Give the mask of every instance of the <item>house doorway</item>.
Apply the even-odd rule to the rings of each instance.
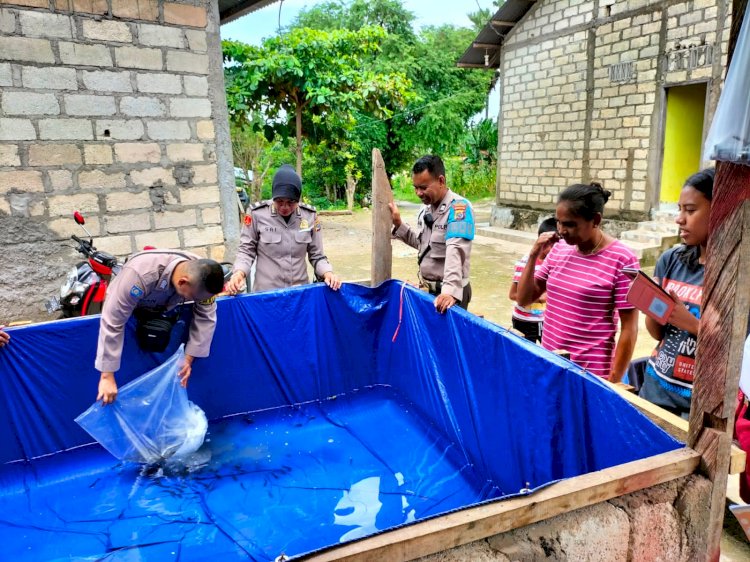
[[[707,88],[707,82],[689,85],[675,86],[666,89],[666,112],[659,203],[676,203],[685,180],[700,169]]]

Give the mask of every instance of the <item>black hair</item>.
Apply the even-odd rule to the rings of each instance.
[[[200,287],[205,289],[208,292],[213,295],[220,293],[223,289],[224,283],[224,273],[220,264],[214,260],[208,259],[192,260],[187,262],[189,275],[199,283]]]
[[[705,196],[707,200],[712,201],[713,191],[715,172],[715,168],[707,168],[692,175],[684,182],[684,187],[690,186],[701,192]]]
[[[538,236],[546,232],[553,232],[557,231],[557,222],[555,217],[551,217],[544,220],[539,224],[538,231]]]
[[[690,176],[684,183],[684,187],[692,187],[703,194],[710,203],[712,201],[715,172],[715,168],[707,168]],[[699,246],[688,246],[683,244],[675,250],[678,259],[690,269],[695,271],[699,266],[700,250]]]
[[[412,174],[418,174],[426,170],[428,171],[433,178],[437,178],[442,175],[445,176],[445,167],[441,157],[434,155],[425,155],[418,159],[413,166],[412,170]]]
[[[604,206],[611,196],[611,192],[603,188],[602,185],[596,182],[592,182],[588,184],[574,184],[565,189],[558,197],[558,203],[565,202],[569,204],[571,213],[588,221],[593,220],[594,216],[598,213],[603,215]]]

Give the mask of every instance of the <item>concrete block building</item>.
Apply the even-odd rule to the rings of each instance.
[[[574,182],[597,180],[614,194],[607,206],[608,217],[628,221],[646,220],[659,208],[673,208],[685,178],[708,163],[701,149],[717,104],[723,78],[731,18],[731,3],[724,0],[507,0],[460,59],[459,66],[493,69],[499,74],[500,98],[498,161],[494,223],[500,226],[522,226],[521,215],[549,214],[560,191]]]
[[[83,212],[97,247],[121,257],[149,246],[184,249],[219,260],[231,255],[238,238],[239,225],[223,77],[219,25],[269,2],[198,0],[0,0],[0,279],[0,323],[43,316],[43,301],[57,291],[66,271],[80,258],[65,243],[72,233],[83,234],[71,217],[75,209]]]

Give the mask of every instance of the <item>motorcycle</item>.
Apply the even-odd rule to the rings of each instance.
[[[102,308],[108,285],[114,275],[118,274],[122,266],[114,255],[95,249],[91,233],[85,228],[85,220],[82,214],[77,211],[73,213],[75,222],[81,226],[88,236],[89,240],[82,239],[75,235],[70,236],[77,243],[76,250],[83,255],[86,259],[70,269],[65,281],[61,287],[59,297],[54,296],[46,301],[45,306],[48,313],[52,314],[61,310],[63,318],[82,316],[100,313]]]
[[[75,235],[70,236],[77,244],[76,250],[88,259],[71,268],[60,290],[60,297],[54,296],[45,302],[45,308],[50,315],[62,310],[62,317],[65,318],[97,314],[101,312],[107,289],[113,277],[120,272],[122,265],[114,255],[95,249],[91,233],[85,228],[85,219],[80,212],[74,211],[74,221],[81,226],[89,237],[89,241],[82,239]],[[228,262],[221,262],[225,285],[231,277],[233,264]],[[143,250],[155,250],[154,246],[146,246]]]

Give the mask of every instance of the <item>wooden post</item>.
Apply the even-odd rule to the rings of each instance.
[[[687,444],[701,454],[700,470],[711,480],[712,487],[709,505],[700,507],[708,510],[708,525],[706,539],[705,560],[718,561],[725,508],[726,488],[740,368],[750,306],[750,167],[720,161],[717,166],[711,211],[696,365]],[[748,0],[734,0],[732,14],[732,26],[727,59],[731,60]]]
[[[371,286],[375,287],[392,276],[392,258],[391,235],[392,225],[390,212],[388,204],[393,202],[393,193],[387,175],[384,162],[380,152],[376,147],[372,152],[372,228],[373,232],[372,243],[371,270]]]
[[[712,482],[711,502],[705,508],[710,510],[706,549],[706,560],[718,560],[723,521],[734,417],[740,369],[750,307],[750,167],[721,162],[717,166],[712,205],[696,365],[687,444],[701,454],[701,470]]]

